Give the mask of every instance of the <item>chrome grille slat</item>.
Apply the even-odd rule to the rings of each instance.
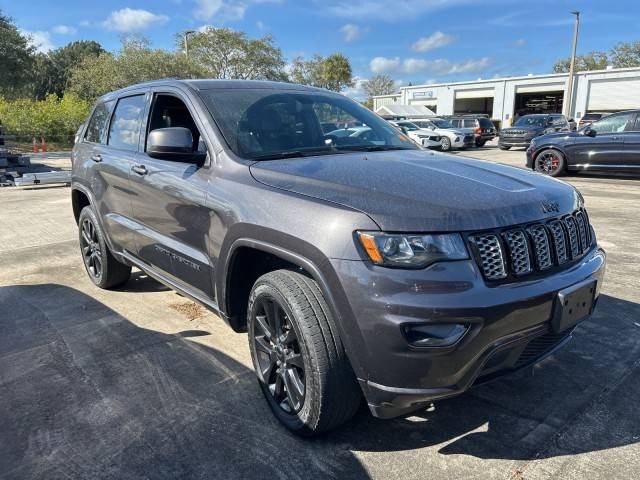
[[[539,270],[545,270],[549,268],[553,265],[549,241],[546,230],[543,225],[537,224],[528,228],[527,231],[532,242],[537,266]]]
[[[497,231],[475,233],[468,236],[468,240],[474,245],[477,258],[484,278],[493,281],[528,275],[535,271],[544,271],[577,259],[587,251],[591,245],[591,229],[586,211],[580,209],[572,214],[521,227],[507,228]]]
[[[489,280],[497,280],[506,278],[507,274],[505,267],[500,241],[496,235],[490,234],[486,235],[476,235],[469,238],[476,247],[481,260],[481,268],[485,277]]]
[[[515,230],[509,230],[503,234],[506,242],[509,248],[510,258],[510,262],[513,273],[517,276],[524,275],[531,272],[531,262],[528,245],[527,238],[522,230],[517,229]]]

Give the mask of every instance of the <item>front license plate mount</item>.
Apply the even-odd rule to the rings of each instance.
[[[562,332],[574,326],[592,313],[594,307],[597,282],[595,279],[588,279],[558,292],[555,303],[554,314],[551,323],[554,332]]]

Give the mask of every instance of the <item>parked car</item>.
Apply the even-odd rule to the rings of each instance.
[[[360,127],[354,127],[334,130],[324,134],[329,139],[334,137],[339,138],[348,137],[357,138],[361,140],[368,141],[374,144],[384,145],[384,139],[379,136],[376,131],[367,126],[362,126]]]
[[[581,170],[615,172],[640,173],[640,110],[621,112],[607,116],[584,127],[577,132],[569,132],[546,135],[533,139],[527,151],[527,166],[539,172],[554,176]]]
[[[454,149],[465,149],[475,145],[475,137],[472,129],[457,129],[447,120],[439,118],[430,118],[428,119],[409,119],[412,123],[420,128],[431,130],[442,137],[441,144],[441,151],[447,151]]]
[[[435,149],[440,149],[442,146],[442,137],[434,131],[430,129],[420,128],[412,122],[405,120],[393,120],[388,121],[400,129],[410,138],[419,145],[426,148]]]
[[[566,117],[560,114],[533,114],[529,115],[525,115],[517,119],[511,128],[503,128],[500,133],[498,145],[501,150],[507,150],[513,147],[522,147],[527,148],[533,138],[553,132],[570,132],[570,126]]]
[[[497,130],[493,122],[485,116],[458,115],[460,116],[453,115],[455,116],[446,117],[455,128],[469,128],[473,129],[475,137],[475,144],[478,148],[484,146],[486,142],[494,139],[497,134]]]
[[[590,113],[585,113],[583,117],[579,120],[578,128],[581,128],[594,122],[599,120],[608,115],[608,113],[588,112]]]
[[[578,323],[592,313],[602,282],[605,262],[578,191],[570,185],[512,167],[424,151],[380,117],[340,93],[280,82],[167,79],[133,86],[100,97],[72,152],[72,208],[77,222],[81,256],[90,281],[100,288],[125,288],[133,266],[216,313],[237,332],[246,332],[259,386],[273,414],[287,428],[300,435],[313,435],[339,426],[358,410],[364,398],[374,416],[388,419],[425,408],[430,402],[462,393],[472,386],[531,364],[565,343]],[[324,134],[320,124],[346,118],[368,126],[382,140],[379,144],[351,136],[338,137]]]

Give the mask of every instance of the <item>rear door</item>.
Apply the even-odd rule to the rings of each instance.
[[[166,87],[153,92],[140,149],[131,173],[132,205],[136,229],[137,257],[174,283],[206,299],[214,299],[212,284],[212,269],[208,249],[208,242],[211,219],[205,203],[210,169],[204,166],[202,161],[181,161],[150,157],[146,152],[146,138],[149,132],[157,128],[184,127],[191,129],[194,139],[194,148],[206,153],[207,149],[205,141],[200,135],[204,128],[188,98],[176,89]]]
[[[624,133],[624,153],[622,163],[624,169],[635,172],[640,172],[640,114],[636,114],[635,121],[629,123]]]
[[[589,127],[596,132],[595,137],[581,134],[576,136],[574,143],[566,148],[571,160],[571,164],[579,168],[584,168],[594,170],[608,170],[614,168],[624,162],[624,142],[627,125],[635,121],[635,114],[626,112],[609,116],[593,124]]]

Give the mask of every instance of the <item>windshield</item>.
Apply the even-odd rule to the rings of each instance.
[[[440,119],[433,119],[432,122],[439,128],[446,129],[450,129],[454,128],[452,124],[448,120]]]
[[[357,103],[339,94],[309,91],[266,89],[235,89],[207,89],[200,93],[230,148],[236,155],[248,159],[263,160],[358,151],[412,149],[418,148],[411,140],[388,123]]]
[[[548,116],[531,116],[527,115],[518,119],[514,124],[514,126],[520,126],[518,127],[527,126],[533,126],[542,127],[546,125],[547,120]]]
[[[404,128],[408,131],[413,131],[418,130],[421,128],[411,122],[397,122],[397,125]]]

